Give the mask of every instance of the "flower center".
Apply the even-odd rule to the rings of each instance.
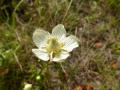
[[[48,52],[58,53],[62,45],[63,44],[58,42],[58,38],[54,37],[52,39],[51,37],[48,41],[47,39],[47,44],[46,48]]]

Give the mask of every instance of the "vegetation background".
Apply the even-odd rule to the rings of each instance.
[[[120,0],[0,0],[0,90],[22,90],[25,82],[32,84],[32,90],[120,90]],[[50,32],[51,32],[53,27],[61,23],[64,25],[68,33],[68,35],[73,34],[79,38],[80,42],[80,46],[72,52],[70,57],[66,61],[61,64],[66,72],[67,73],[62,73],[56,63],[52,62],[49,66],[46,62],[38,60],[31,51],[32,49],[36,47],[32,40],[32,35],[36,28],[42,28]],[[35,79],[38,75],[41,79]],[[45,69],[47,65],[48,69]]]

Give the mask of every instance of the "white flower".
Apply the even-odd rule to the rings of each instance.
[[[32,84],[26,83],[25,84],[25,85],[23,89],[24,90],[31,90],[32,86]]]
[[[32,52],[40,59],[45,61],[49,61],[60,62],[67,58],[68,58],[69,54],[69,52],[70,52],[75,48],[79,46],[77,37],[73,35],[71,35],[67,37],[66,36],[66,31],[63,25],[62,24],[58,24],[60,25],[55,26],[52,31],[52,34],[50,34],[50,33],[40,29],[35,30],[35,32],[33,34],[33,40],[36,45],[39,48],[37,49],[32,49]]]

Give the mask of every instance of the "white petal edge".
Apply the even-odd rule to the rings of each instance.
[[[63,34],[66,36],[66,31],[64,27],[64,25],[60,24],[59,24],[53,28],[52,32],[52,36],[57,36],[55,37],[61,38]]]
[[[71,35],[67,37],[65,41],[64,46],[61,48],[69,52],[73,50],[75,48],[79,46],[78,42],[78,38],[76,36],[72,35]]]
[[[40,49],[32,49],[32,51],[36,56],[37,57],[42,60],[44,61],[48,61],[49,59],[49,54],[46,50]]]
[[[55,55],[55,56],[52,61],[57,62],[61,62],[65,60],[63,59],[67,59],[69,57],[69,53],[64,51],[63,51],[59,53]]]
[[[49,33],[49,32],[44,31],[40,29],[36,29],[34,33],[33,34],[33,40],[37,47],[41,47],[45,45],[46,40],[48,39],[50,34]]]

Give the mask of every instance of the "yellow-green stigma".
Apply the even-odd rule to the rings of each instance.
[[[53,37],[54,38],[49,38],[51,39],[47,40],[47,47],[46,48],[48,52],[58,53],[62,45],[62,44],[59,43],[57,38]]]

